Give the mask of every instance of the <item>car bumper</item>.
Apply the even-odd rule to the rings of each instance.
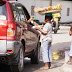
[[[7,49],[6,56],[12,55],[16,55],[18,52],[20,48],[21,44],[19,41],[7,41]],[[10,50],[12,52],[7,52]]]
[[[2,49],[4,50],[5,49],[4,53],[0,52],[0,62],[6,62],[4,63],[11,62],[11,60],[13,60],[17,55],[19,51],[21,44],[19,41],[7,41],[6,43],[6,47]],[[12,52],[7,52],[10,50]]]

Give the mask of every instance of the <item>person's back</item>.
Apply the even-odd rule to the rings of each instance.
[[[46,41],[47,40],[51,42],[52,40],[52,25],[50,23],[46,23],[43,29],[45,31],[47,28],[47,32],[48,31],[46,35],[41,34],[43,35],[41,37],[43,41]]]

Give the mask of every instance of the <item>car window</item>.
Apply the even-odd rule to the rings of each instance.
[[[23,22],[22,19],[26,19],[26,15],[24,14],[23,9],[21,5],[13,4],[13,11],[15,20],[18,21]]]
[[[7,19],[7,15],[6,4],[5,2],[0,2],[0,20],[6,20]]]
[[[29,20],[30,16],[26,8],[22,5],[23,11],[26,16],[27,20]]]

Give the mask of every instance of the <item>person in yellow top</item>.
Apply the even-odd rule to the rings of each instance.
[[[56,29],[58,29],[58,22],[60,21],[61,15],[60,13],[55,13],[57,14],[52,14],[53,16],[53,18],[56,23]]]
[[[57,14],[52,14],[54,19],[54,21],[58,21],[58,18],[62,16],[61,15],[60,13],[55,13]]]

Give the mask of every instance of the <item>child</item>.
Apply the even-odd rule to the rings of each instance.
[[[42,39],[42,43],[43,47],[42,52],[43,57],[43,61],[45,64],[45,66],[40,69],[46,69],[51,68],[52,57],[51,54],[51,50],[52,36],[52,24],[51,26],[52,13],[46,13],[45,16],[45,20],[46,24],[44,25],[43,30],[42,30],[38,28],[35,29],[39,30],[42,34],[41,39]],[[50,66],[47,65],[50,64]]]
[[[71,45],[70,49],[70,53],[69,62],[68,60],[67,64],[71,64],[72,54],[72,42]],[[71,37],[72,34],[72,26],[71,24],[70,32],[69,33]]]

